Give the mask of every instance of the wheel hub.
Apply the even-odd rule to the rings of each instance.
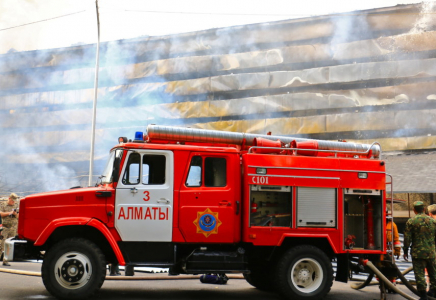
[[[83,276],[84,272],[84,268],[83,264],[79,261],[75,259],[70,259],[66,261],[62,264],[61,271],[61,275],[63,279],[69,282],[76,282],[80,280]]]
[[[308,270],[306,266],[303,267],[303,268],[299,270],[298,275],[298,279],[304,282],[310,278],[310,274],[311,274],[309,270]]]
[[[92,275],[92,265],[89,257],[81,253],[77,252],[68,252],[59,257],[55,264],[54,269],[55,277],[57,281],[63,288],[70,289],[78,289],[86,285],[89,281]]]
[[[318,289],[321,286],[323,278],[323,271],[321,266],[318,261],[312,258],[303,258],[294,263],[292,268],[289,269],[288,278],[288,282],[298,291],[306,294],[311,293]]]

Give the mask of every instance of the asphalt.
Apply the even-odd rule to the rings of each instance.
[[[179,276],[171,277],[166,273],[148,273],[136,271],[134,277],[127,280],[120,276],[114,280],[106,280],[101,289],[92,299],[99,299],[152,300],[156,299],[183,300],[191,299],[226,300],[241,299],[260,300],[281,299],[277,294],[260,291],[250,285],[243,279],[230,279],[226,285],[203,284],[197,279],[186,279],[190,276]],[[10,267],[0,266],[0,300],[30,299],[55,299],[46,290],[39,276],[22,275],[6,273],[10,270],[39,273],[41,264],[37,262],[13,262]],[[332,289],[325,299],[327,300],[340,299],[366,300],[371,299],[380,299],[378,286],[370,286],[360,290],[353,290],[349,284],[334,282]],[[395,294],[388,294],[387,300],[405,299]],[[404,286],[399,285],[400,289],[412,295]],[[140,277],[146,278],[146,280],[132,280]]]

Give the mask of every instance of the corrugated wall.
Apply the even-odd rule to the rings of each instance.
[[[118,41],[102,44],[98,104],[96,142],[97,174],[109,150],[119,135],[133,137],[134,131],[144,130],[147,124],[170,124],[213,129],[282,135],[332,140],[343,139],[365,143],[380,142],[384,151],[436,148],[436,19],[427,17],[436,11],[432,4],[403,6],[328,16],[210,30],[164,37]],[[95,45],[89,45],[52,50],[12,53],[0,56],[0,105],[2,152],[3,178],[11,168],[25,170],[36,164],[52,172],[54,179],[63,178],[72,186],[70,178],[85,178],[88,168],[95,57]],[[67,171],[60,174],[55,169],[63,165]]]

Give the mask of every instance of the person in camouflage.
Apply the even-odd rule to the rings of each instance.
[[[429,205],[427,208],[429,213],[429,216],[433,218],[435,221],[436,219],[436,204],[431,204],[433,205]]]
[[[2,233],[3,229],[2,222],[1,214],[0,216],[0,240],[4,239],[3,238]],[[0,256],[2,252],[1,244],[0,242]]]
[[[414,211],[416,215],[407,221],[404,236],[404,259],[408,261],[408,252],[410,244],[412,244],[411,249],[412,262],[418,291],[420,295],[420,300],[428,299],[426,289],[425,268],[427,270],[430,280],[431,287],[429,292],[432,296],[436,286],[436,273],[435,250],[436,224],[432,218],[426,215],[424,205],[422,201],[414,201]]]
[[[12,237],[16,236],[17,232],[18,222],[18,202],[17,204],[18,197],[15,193],[11,193],[7,202],[0,204],[0,215],[2,219],[3,225],[3,233],[2,231],[3,238],[1,241],[1,251],[4,252],[4,244],[6,239]],[[3,266],[10,266],[9,262],[6,259],[3,252]]]

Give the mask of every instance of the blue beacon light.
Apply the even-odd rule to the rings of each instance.
[[[135,136],[134,141],[143,141],[143,132],[135,132]]]

